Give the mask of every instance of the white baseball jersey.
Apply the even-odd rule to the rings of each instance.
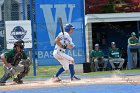
[[[64,36],[62,32],[61,31],[57,37],[61,40],[60,41],[61,45],[66,45],[64,44],[72,45],[74,47],[75,46],[73,42],[72,43],[72,38],[70,36],[67,32],[64,32]],[[62,49],[64,51],[66,50],[60,47],[56,44],[55,49]]]
[[[53,56],[58,60],[65,70],[68,70],[69,68],[69,63],[70,65],[73,61],[74,63],[74,59],[70,56],[66,54],[65,55],[65,50],[67,50],[62,48],[56,44],[55,47],[54,51],[53,52]],[[67,32],[64,32],[64,36],[62,32],[60,32],[58,36],[56,37],[60,39],[61,46],[62,45],[66,45],[64,44],[70,45],[74,47],[75,47],[74,43],[72,42],[72,38],[70,36]]]

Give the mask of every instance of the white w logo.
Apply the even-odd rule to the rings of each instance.
[[[55,40],[56,31],[57,27],[57,23],[58,17],[61,17],[63,21],[63,23],[70,23],[71,21],[73,9],[75,6],[76,5],[71,4],[65,5],[67,4],[60,4],[54,5],[50,4],[46,4],[44,5],[40,5],[40,8],[42,8],[46,24],[47,30],[49,35],[50,41],[51,46],[54,46]],[[66,8],[69,8],[68,19],[66,13],[66,12]],[[52,14],[52,9],[56,9],[55,15]]]

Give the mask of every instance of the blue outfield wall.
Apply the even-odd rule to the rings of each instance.
[[[59,64],[56,59],[53,58],[52,53],[54,49],[55,43],[55,37],[59,34],[57,33],[61,32],[60,25],[58,21],[58,17],[61,17],[64,25],[67,23],[71,23],[75,26],[75,30],[72,35],[71,35],[76,46],[73,50],[67,50],[67,53],[75,58],[75,63],[81,63],[85,62],[85,54],[86,56],[85,49],[85,40],[84,21],[84,1],[82,0],[36,0],[36,26],[37,44],[38,63],[38,65],[55,65]]]

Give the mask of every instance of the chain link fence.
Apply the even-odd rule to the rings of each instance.
[[[0,12],[0,54],[4,52],[5,50],[6,52],[6,34],[5,21],[10,21],[25,20],[32,20],[32,28],[34,32],[34,42],[36,42],[36,28],[35,30],[36,26],[35,13],[35,0],[0,0],[0,8],[1,6],[0,10],[1,14]],[[41,67],[37,66],[36,68],[38,75],[40,75],[48,73],[49,75],[53,73],[49,73],[48,69],[47,71],[43,68],[47,68],[45,67]],[[24,51],[31,57],[32,60],[32,49],[28,49]],[[32,74],[34,69],[31,66],[31,70],[30,73],[32,73],[28,76],[30,76],[34,75]],[[56,67],[52,67],[52,69],[58,68]],[[0,65],[2,65],[2,62],[0,62]],[[49,68],[48,66],[49,70],[51,70],[50,67]],[[37,52],[36,50],[36,54],[37,56]],[[29,4],[32,3],[32,5]],[[2,67],[2,66],[0,67],[1,69]],[[0,76],[2,75],[1,73]],[[37,61],[36,62],[37,64]]]
[[[0,54],[4,51],[6,50],[6,38],[5,38],[6,36],[5,21],[9,21],[24,20],[32,20],[32,28],[34,32],[34,38],[33,38],[35,45],[34,43],[35,47],[35,54],[36,58],[37,58],[38,50],[37,52],[36,45],[36,23],[35,8],[35,1],[37,0],[0,0],[0,8],[1,6],[0,10],[1,14],[0,15],[0,52],[1,50]],[[56,71],[57,70],[59,66],[56,66],[46,67],[50,69],[47,70],[43,68],[45,67],[41,67],[37,66],[36,65],[37,73],[40,75],[42,71],[43,75],[47,73],[50,75],[51,74],[53,74],[48,72],[50,72],[53,68],[55,73]],[[28,49],[27,52],[28,55],[32,56],[32,52],[30,51],[33,49]],[[31,74],[33,70],[33,69],[32,67],[31,70]],[[43,26],[46,24],[41,24],[41,26]],[[36,62],[35,62],[37,65],[37,59]],[[29,4],[33,3],[32,4],[32,5]]]
[[[31,19],[30,14],[31,9],[34,9],[32,10],[35,11],[35,7],[34,5],[36,4],[33,4],[33,6],[30,10],[30,1],[34,1],[32,2],[35,3],[35,0],[0,0],[0,13],[1,11],[0,16],[0,54],[6,50],[6,44],[7,46],[6,41],[6,34],[5,21],[10,21],[25,20],[29,20]],[[34,17],[35,13],[36,12],[34,12],[31,14],[33,17],[34,22],[33,20],[34,23],[35,21],[35,15]]]
[[[32,13],[33,19],[34,24],[35,22],[35,8],[34,4],[33,5],[33,7],[30,9],[30,0],[1,0],[0,3],[0,8],[1,6],[0,10],[1,14],[0,12],[0,47],[1,45],[0,50],[1,52],[1,46],[2,48],[2,49],[6,49],[6,45],[5,34],[6,30],[5,32],[6,28],[5,30],[5,23],[4,25],[5,21],[23,20],[29,20],[31,19],[30,14],[31,9],[33,10],[33,15]],[[36,3],[35,2],[35,0],[33,0],[33,3]]]

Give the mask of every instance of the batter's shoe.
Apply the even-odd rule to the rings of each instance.
[[[58,77],[53,77],[52,80],[54,82],[58,82],[63,81]]]
[[[81,79],[75,76],[71,78],[71,81],[77,80],[81,80]]]

